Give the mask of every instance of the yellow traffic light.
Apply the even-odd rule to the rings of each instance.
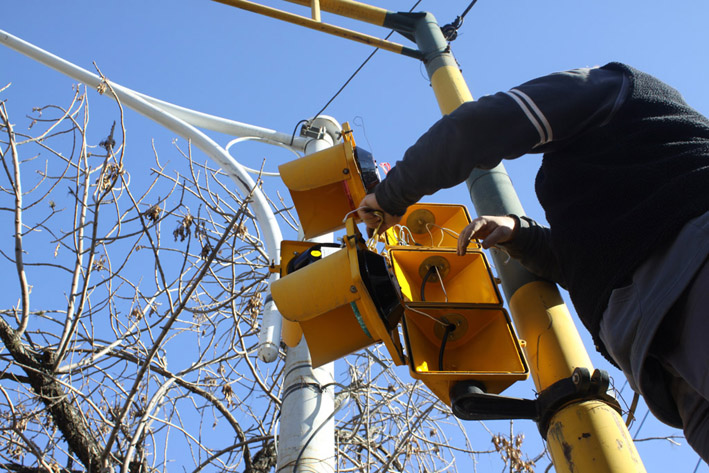
[[[465,206],[453,204],[418,203],[410,206],[402,217],[400,224],[390,228],[385,233],[386,245],[394,246],[414,245],[428,247],[456,247],[458,235],[472,220]],[[471,248],[480,247],[474,240]]]
[[[483,308],[469,304],[452,307],[448,304],[422,307],[415,304],[407,304],[402,321],[407,358],[412,377],[420,379],[442,400],[450,405],[450,391],[456,382],[473,380],[481,384],[487,393],[499,393],[518,380],[527,379],[528,367],[520,343],[515,334],[506,311],[501,308]]]
[[[284,184],[288,187],[306,239],[312,238],[344,228],[343,220],[354,211],[365,196],[380,181],[375,161],[370,153],[356,146],[348,125],[343,124],[343,143],[281,165],[279,171]]]
[[[272,297],[283,317],[299,324],[308,344],[313,364],[316,367],[378,342],[383,342],[397,364],[404,364],[401,343],[398,336],[398,325],[403,311],[398,290],[391,276],[384,257],[367,249],[364,241],[356,230],[354,219],[348,219],[348,234],[343,239],[343,247],[328,255],[314,255],[304,253],[318,244],[310,242],[283,242],[281,269],[282,277],[271,285]],[[307,260],[293,268],[292,262]],[[300,244],[300,251],[292,249]],[[287,272],[290,265],[293,272]]]
[[[458,256],[455,249],[443,248],[433,250],[414,246],[405,247],[389,247],[388,252],[393,270],[405,300],[413,302],[438,303],[469,303],[499,306],[503,303],[485,255],[479,250],[470,250],[464,255]]]
[[[457,238],[462,229],[472,221],[464,205],[426,204],[411,205],[398,226],[390,228],[386,233],[386,252],[397,283],[400,288],[405,311],[402,320],[406,359],[412,376],[424,382],[441,400],[450,405],[450,390],[459,382],[474,382],[489,393],[500,393],[515,381],[527,378],[529,370],[522,348],[512,326],[490,266],[485,255],[476,242],[470,246],[464,255],[457,255]]]
[[[339,248],[340,244],[326,243],[318,243],[303,241],[284,241],[281,242],[281,268],[280,273],[281,277],[289,273],[294,271],[309,261],[313,261],[322,257],[323,253],[328,254],[333,251],[333,248]],[[281,337],[288,347],[296,347],[304,335],[300,324],[287,319],[283,319],[281,331]]]

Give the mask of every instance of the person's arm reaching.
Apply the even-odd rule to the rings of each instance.
[[[426,195],[463,182],[475,168],[491,169],[505,159],[513,159],[528,153],[543,152],[564,145],[564,141],[581,133],[590,128],[601,126],[610,120],[626,95],[627,83],[622,73],[613,70],[593,69],[576,70],[553,74],[527,82],[509,91],[483,97],[474,102],[467,102],[434,124],[405,154],[376,188],[374,197],[367,196],[359,207],[383,211],[386,215],[379,231],[384,231],[393,216],[403,216],[407,207]],[[377,228],[370,211],[360,210],[360,216],[370,228]]]
[[[540,277],[558,283],[564,288],[565,280],[550,244],[551,232],[549,228],[540,225],[528,217],[512,215],[506,216],[483,216],[475,219],[463,229],[459,236],[457,250],[458,255],[464,255],[471,239],[479,239],[483,248],[487,249],[496,246],[502,249],[512,257],[518,260],[526,269]]]

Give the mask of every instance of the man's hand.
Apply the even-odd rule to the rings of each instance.
[[[517,219],[507,216],[483,216],[475,219],[468,225],[463,230],[460,234],[458,240],[457,255],[464,255],[469,243],[473,239],[481,239],[482,247],[487,249],[499,243],[503,243],[513,239],[517,230]]]
[[[358,214],[359,218],[363,221],[370,231],[370,237],[375,230],[380,234],[401,221],[401,216],[395,216],[387,213],[380,207],[374,194],[367,194],[359,205]]]

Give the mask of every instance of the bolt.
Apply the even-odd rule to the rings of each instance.
[[[357,288],[353,285],[351,286],[350,287],[350,292],[355,293],[357,292]]]
[[[572,382],[575,384],[579,384],[580,382],[580,376],[578,373],[574,373],[572,376]]]
[[[346,168],[342,170],[343,174],[347,175],[350,172],[348,168]]]

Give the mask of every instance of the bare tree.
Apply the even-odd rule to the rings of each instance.
[[[256,360],[258,328],[270,262],[262,244],[260,230],[249,208],[250,195],[237,193],[224,174],[206,164],[198,164],[189,146],[175,149],[184,171],[168,168],[153,148],[151,175],[133,175],[139,151],[127,152],[123,110],[118,106],[115,123],[92,125],[103,129],[100,139],[92,139],[87,91],[77,86],[67,107],[51,106],[34,109],[27,128],[12,123],[6,102],[0,102],[0,157],[3,166],[0,189],[2,228],[8,229],[0,241],[4,296],[0,314],[0,467],[10,471],[34,472],[83,471],[225,471],[266,472],[274,469],[284,356],[269,365]],[[340,362],[336,395],[337,464],[339,471],[456,471],[464,457],[475,463],[478,453],[495,453],[490,434],[477,451],[462,427],[423,385],[399,376],[375,347]],[[292,220],[280,198],[278,213]]]

